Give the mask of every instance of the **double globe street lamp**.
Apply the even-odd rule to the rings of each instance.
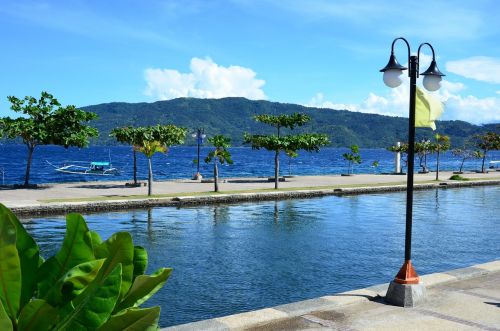
[[[403,71],[409,69],[408,74],[410,78],[409,117],[408,146],[407,183],[405,242],[405,254],[404,263],[395,278],[390,284],[389,288],[386,295],[386,301],[392,304],[405,307],[411,307],[416,305],[425,298],[425,287],[421,282],[412,264],[411,259],[412,222],[413,200],[413,194],[415,127],[416,83],[419,73],[420,50],[425,45],[429,46],[432,52],[432,61],[428,69],[420,74],[424,76],[423,85],[428,91],[436,91],[440,88],[442,77],[445,75],[439,71],[435,59],[435,53],[433,47],[427,42],[419,45],[417,55],[411,55],[409,42],[404,38],[400,37],[393,40],[391,48],[391,55],[388,63],[384,68],[380,70],[383,74],[383,81],[388,87],[395,88],[402,84]],[[399,40],[403,40],[407,47],[409,68],[403,66],[398,63],[394,54],[394,45]]]
[[[197,173],[193,176],[192,180],[198,180],[202,178],[200,171],[200,146],[203,144],[203,140],[206,136],[203,129],[199,128],[197,128],[195,133],[192,134],[192,137],[196,139],[197,143]]]

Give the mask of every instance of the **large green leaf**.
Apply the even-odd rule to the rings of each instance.
[[[161,288],[171,274],[172,270],[171,268],[161,268],[151,275],[141,275],[136,278],[132,286],[127,294],[114,310],[119,311],[131,307],[136,307],[145,302]]]
[[[43,299],[53,285],[70,269],[79,264],[90,261],[95,259],[92,244],[92,237],[85,221],[81,215],[77,214],[68,214],[66,220],[67,228],[65,237],[61,248],[56,255],[50,258],[42,264],[39,270],[38,279],[38,296]]]
[[[5,310],[1,301],[0,302],[0,330],[8,331],[12,331],[13,330],[13,326],[11,321]]]
[[[143,247],[139,246],[134,246],[133,266],[133,279],[134,279],[138,276],[144,274],[147,268],[148,261],[148,257],[147,252]]]
[[[19,317],[18,328],[19,331],[41,331],[50,330],[51,327],[57,323],[58,314],[56,309],[46,302],[45,300],[35,299],[31,301],[22,309]]]
[[[81,330],[95,330],[105,322],[110,316],[117,301],[120,291],[122,267],[118,263],[110,273],[105,265],[102,267],[94,281],[79,295],[62,310],[66,313],[62,320],[55,328],[55,330],[70,330],[74,331]]]
[[[6,312],[13,322],[14,326],[15,327],[18,312],[20,307],[21,289],[21,267],[17,249],[16,246],[16,229],[8,217],[0,217],[0,300]]]
[[[36,278],[38,266],[38,262],[40,258],[39,253],[39,248],[35,241],[27,232],[14,214],[7,208],[4,205],[0,204],[0,218],[6,218],[16,227],[16,245],[20,261],[21,267],[22,284],[21,289],[21,296],[20,307],[24,306],[33,297],[33,293],[36,287]]]
[[[160,307],[152,307],[150,308],[142,308],[144,309],[133,308],[125,310],[113,316],[104,324],[97,331],[154,331],[158,329],[158,323],[160,312]]]
[[[96,253],[96,248],[100,245],[101,245],[103,241],[102,240],[100,236],[97,232],[91,230],[90,232],[92,240],[92,245],[94,252],[94,256]]]
[[[113,264],[122,263],[122,281],[121,285],[120,298],[126,294],[132,284],[134,267],[133,259],[134,257],[134,248],[131,235],[126,232],[117,232],[96,248],[96,258],[106,258],[104,257],[112,258]],[[108,262],[108,259],[105,263],[105,266]]]
[[[62,277],[58,281],[51,289],[46,296],[47,302],[54,306],[59,306],[71,300],[83,291],[96,277],[105,260],[106,259],[101,259],[83,263],[76,266],[71,269]]]

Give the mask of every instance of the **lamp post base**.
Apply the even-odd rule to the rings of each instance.
[[[404,307],[414,307],[421,303],[425,301],[426,297],[426,290],[424,284],[421,283],[417,284],[401,284],[395,281],[391,281],[385,299],[385,301],[393,305]]]
[[[192,180],[201,180],[203,178],[201,174],[198,172],[194,175],[193,174]]]

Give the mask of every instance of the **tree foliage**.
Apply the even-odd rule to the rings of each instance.
[[[439,172],[440,156],[441,152],[446,152],[451,146],[451,144],[449,136],[436,133],[434,136],[434,142],[433,142],[431,147],[432,151],[436,153],[437,154],[436,161],[436,175],[435,179],[439,181]]]
[[[285,128],[292,130],[298,126],[302,126],[311,119],[308,115],[298,113],[294,113],[289,115],[284,114],[280,115],[272,115],[266,114],[254,116],[255,121],[270,125],[276,129],[276,134],[270,135],[251,135],[247,133],[244,134],[244,142],[251,145],[252,149],[259,149],[263,148],[267,150],[275,152],[275,174],[274,178],[276,190],[278,188],[279,176],[279,154],[283,151],[290,155],[297,156],[298,150],[304,150],[310,152],[315,151],[319,151],[320,147],[329,144],[328,136],[324,134],[313,134],[307,133],[292,135],[282,135],[282,129]]]
[[[343,153],[343,157],[348,163],[348,174],[352,174],[354,164],[360,164],[362,160],[361,161],[361,157],[359,153],[359,147],[356,145],[351,145],[350,148],[350,152],[346,153]]]
[[[233,164],[232,158],[230,153],[228,149],[230,146],[231,139],[222,135],[217,135],[208,139],[208,142],[213,145],[216,149],[210,151],[205,159],[205,163],[209,163],[213,162],[214,166],[214,191],[217,192],[219,191],[218,184],[218,163],[222,164],[226,163],[229,164]]]
[[[152,183],[153,179],[152,162],[151,157],[157,153],[165,153],[170,146],[183,144],[188,129],[178,127],[174,125],[157,125],[155,126],[132,128],[126,128],[116,129],[114,132],[116,138],[134,145],[138,151],[144,154],[148,160],[148,195],[152,196]]]
[[[289,115],[283,114],[279,115],[275,115],[263,114],[254,116],[254,119],[258,122],[262,123],[267,124],[277,129],[284,128],[293,129],[296,127],[301,126],[305,124],[311,120],[311,117],[305,114],[299,113],[293,113]]]
[[[456,148],[451,151],[453,155],[460,158],[461,162],[458,173],[462,173],[463,171],[463,167],[466,160],[471,159],[479,159],[483,157],[483,153],[481,151],[477,150],[473,150],[466,147],[461,147],[463,148]]]
[[[500,150],[500,134],[496,132],[487,132],[487,133],[474,136],[474,141],[476,147],[482,150],[482,166],[481,171],[485,173],[485,161],[488,151],[495,150]]]
[[[138,137],[137,130],[131,126],[115,128],[110,132],[110,136],[115,137],[116,140],[121,143],[131,145],[133,154],[133,179],[134,185],[137,185],[137,158],[136,153],[138,148],[137,135]]]
[[[126,232],[117,232],[104,242],[96,232],[90,230],[82,216],[77,214],[69,214],[66,219],[66,234],[60,249],[55,255],[45,260],[40,256],[40,248],[16,217],[8,208],[0,204],[0,292],[0,324],[2,331],[31,330],[47,331],[52,330],[157,330],[160,311],[160,307],[142,308],[138,307],[162,287],[172,272],[171,268],[161,268],[150,275],[144,275],[147,265],[147,252],[143,247],[133,245],[132,237]]]
[[[28,149],[28,157],[24,184],[29,186],[29,179],[32,156],[35,146],[52,144],[67,147],[71,146],[80,147],[84,147],[88,145],[90,137],[94,137],[98,136],[98,130],[87,125],[88,122],[97,118],[96,114],[79,109],[72,105],[63,107],[54,96],[46,92],[42,92],[39,99],[30,96],[20,99],[14,96],[8,96],[8,100],[11,104],[11,109],[16,112],[21,114],[21,117],[13,119],[9,117],[0,118],[0,134],[10,139],[14,139],[20,137]]]
[[[415,143],[415,153],[419,160],[419,164],[422,169],[422,172],[426,173],[430,172],[427,166],[427,155],[429,155],[434,150],[434,146],[431,142],[430,139],[423,139]]]

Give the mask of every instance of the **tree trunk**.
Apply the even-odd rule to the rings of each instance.
[[[439,167],[440,153],[438,149],[437,153],[436,166],[436,181],[440,180],[439,179]]]
[[[151,196],[152,194],[152,183],[153,179],[152,166],[152,162],[151,158],[148,158],[148,169],[149,167],[148,174],[148,196]]]
[[[32,157],[34,149],[35,146],[28,144],[27,143],[28,151],[28,157],[27,161],[25,177],[24,186],[28,186],[29,184],[30,170],[32,161]]]
[[[275,152],[275,185],[275,189],[278,189],[279,177],[279,150]]]
[[[218,182],[218,173],[217,160],[214,160],[214,188],[215,192],[217,192],[219,191]]]
[[[134,146],[133,149],[133,175],[134,185],[137,185],[137,159],[136,150]]]
[[[463,171],[463,167],[465,160],[465,158],[463,158],[461,164],[459,171],[461,174]]]

